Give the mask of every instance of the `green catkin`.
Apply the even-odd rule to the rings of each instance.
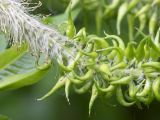
[[[13,45],[19,47],[26,42],[29,44],[31,51],[35,57],[39,57],[42,53],[46,54],[49,60],[56,59],[58,65],[61,69],[60,78],[52,89],[48,93],[38,100],[43,100],[64,86],[67,101],[69,102],[69,94],[71,89],[80,95],[91,90],[91,98],[89,104],[89,114],[91,113],[91,109],[97,97],[105,94],[108,98],[115,94],[119,103],[124,106],[130,106],[136,103],[143,103],[147,105],[155,98],[160,101],[160,95],[159,91],[160,87],[160,64],[159,59],[160,51],[159,34],[160,28],[155,35],[155,32],[158,26],[157,22],[158,18],[157,12],[153,7],[157,4],[156,9],[158,6],[159,0],[149,1],[151,2],[146,1],[132,0],[129,2],[119,0],[115,0],[109,5],[105,7],[96,0],[91,1],[89,0],[85,0],[81,1],[84,9],[87,10],[97,10],[97,15],[100,16],[96,18],[97,24],[97,31],[100,32],[102,25],[102,17],[105,18],[105,14],[109,15],[108,18],[111,17],[109,11],[112,15],[116,14],[118,15],[116,23],[116,27],[118,35],[110,35],[105,33],[105,37],[99,37],[96,35],[89,35],[86,33],[85,28],[80,29],[77,33],[71,15],[71,9],[69,9],[68,22],[66,33],[67,37],[62,35],[54,29],[44,25],[33,17],[30,16],[27,12],[29,8],[23,5],[24,0],[0,0],[0,30],[8,34],[13,40]],[[128,26],[129,34],[128,38],[129,42],[125,44],[123,36],[118,36],[124,28],[120,26],[122,22],[128,16]],[[137,22],[139,18],[139,28],[135,36],[134,28]],[[149,31],[143,32],[146,27]],[[42,72],[43,72],[43,69],[37,69]],[[150,10],[155,12],[150,14]],[[48,65],[52,64],[49,61]],[[133,42],[130,41],[136,40]]]
[[[120,26],[123,18],[128,16],[129,30],[130,31],[129,36],[130,36],[129,40],[136,40],[135,42],[129,42],[125,45],[123,40],[119,36],[115,35],[110,35],[105,33],[106,37],[99,37],[95,35],[87,35],[84,29],[82,29],[77,33],[73,39],[84,44],[84,49],[79,49],[80,56],[76,60],[76,62],[72,62],[72,67],[65,66],[66,70],[64,68],[65,74],[70,74],[74,75],[68,78],[73,87],[75,92],[79,94],[82,94],[89,91],[91,88],[91,97],[89,105],[89,114],[91,113],[91,109],[95,100],[99,95],[99,93],[108,95],[109,98],[113,95],[115,90],[116,90],[117,101],[124,106],[130,106],[141,102],[147,105],[152,101],[154,97],[158,98],[159,92],[157,92],[159,89],[159,84],[157,80],[151,81],[158,77],[160,69],[158,66],[160,66],[157,60],[158,56],[160,52],[159,41],[159,30],[156,35],[156,38],[146,35],[143,31],[146,26],[146,22],[148,21],[147,14],[149,9],[151,8],[149,3],[147,3],[142,7],[136,7],[140,3],[136,0],[132,0],[131,2],[122,2],[121,6],[117,9],[119,14],[117,20],[117,30],[120,34]],[[137,18],[138,18],[140,22],[138,31],[135,36],[134,28]],[[66,81],[65,85],[65,89],[67,100],[68,98],[68,85]],[[152,28],[149,33],[153,32],[154,33],[156,29]],[[136,42],[138,37],[142,37],[138,43]],[[153,53],[158,55],[153,59]],[[115,6],[114,10],[119,6]],[[122,94],[124,90],[125,95]],[[110,9],[108,5],[108,10]],[[124,87],[122,92],[123,85]],[[107,12],[107,6],[106,9]]]

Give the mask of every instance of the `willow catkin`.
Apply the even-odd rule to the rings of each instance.
[[[28,12],[29,11],[33,10],[37,7],[29,7],[29,2],[25,0],[0,0],[0,30],[7,34],[8,36],[12,41],[12,43],[21,46],[22,43],[26,42],[29,44],[31,52],[36,56],[39,56],[41,52],[52,58],[56,58],[59,62],[62,62],[65,57],[69,62],[73,61],[75,55],[77,51],[76,46],[77,46],[75,42],[62,35],[55,29],[42,24],[36,17],[31,16]]]

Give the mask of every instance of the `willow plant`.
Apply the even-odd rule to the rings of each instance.
[[[63,35],[54,28],[43,24],[39,18],[31,15],[27,12],[34,10],[37,6],[33,7],[29,7],[30,3],[24,0],[0,0],[0,29],[8,36],[10,45],[19,49],[24,48],[24,45],[29,46],[24,49],[29,49],[31,54],[36,58],[35,62],[39,61],[41,55],[45,53],[45,67],[37,67],[38,71],[36,75],[40,76],[41,72],[43,71],[56,61],[61,71],[59,79],[52,89],[47,94],[37,100],[42,100],[46,98],[62,87],[64,87],[67,100],[69,103],[69,92],[72,90],[79,94],[82,94],[90,91],[91,95],[89,105],[89,115],[94,102],[98,96],[102,96],[110,98],[114,95],[116,95],[118,101],[121,105],[129,107],[135,104],[138,106],[141,104],[149,105],[154,99],[160,100],[160,64],[159,60],[160,54],[160,46],[159,37],[160,31],[158,21],[158,12],[160,4],[159,0],[115,0],[110,1],[100,0],[90,0],[76,1],[74,5],[78,4],[82,2],[84,5],[85,9],[90,10],[97,9],[97,13],[98,17],[96,21],[98,31],[101,30],[101,20],[111,18],[115,15],[117,16],[116,21],[116,26],[117,34],[111,35],[104,32],[104,37],[88,34],[84,27],[77,32],[73,22],[70,10],[69,11],[67,24],[66,35]],[[121,23],[126,18],[128,22],[128,37],[129,41],[126,45],[120,36],[121,32],[124,29]],[[26,77],[24,80],[26,82],[33,83],[31,79]],[[24,74],[18,73],[22,76]],[[14,86],[19,85],[15,83]],[[71,8],[70,4],[68,8]],[[138,21],[138,27],[136,26]]]

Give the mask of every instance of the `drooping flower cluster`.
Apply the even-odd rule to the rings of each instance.
[[[96,98],[100,95],[100,96],[111,97],[115,94],[119,103],[124,106],[130,106],[136,104],[140,106],[139,102],[149,106],[153,99],[160,100],[159,85],[160,87],[160,61],[159,63],[160,49],[159,38],[159,30],[156,36],[157,39],[152,40],[150,36],[146,36],[142,39],[138,45],[133,42],[129,42],[126,47],[121,38],[115,35],[106,35],[106,37],[99,37],[94,35],[84,36],[79,36],[82,41],[85,41],[82,37],[86,39],[86,44],[84,49],[79,52],[76,57],[76,64],[73,66],[64,66],[60,65],[65,73],[58,81],[54,87],[47,94],[38,100],[41,100],[47,97],[63,86],[65,86],[65,91],[67,100],[69,101],[69,93],[72,88],[77,94],[82,94],[91,90],[91,97],[89,105],[89,110],[90,110]]]
[[[48,57],[53,58],[58,58],[59,65],[63,71],[60,78],[55,86],[43,97],[38,100],[44,99],[50,95],[58,89],[65,86],[65,91],[67,100],[69,101],[69,93],[71,88],[78,93],[83,93],[87,92],[91,89],[91,97],[89,105],[89,111],[98,95],[102,95],[110,97],[115,93],[118,101],[121,105],[128,106],[135,104],[139,105],[140,102],[147,105],[155,98],[160,101],[159,85],[160,87],[160,62],[159,64],[160,48],[159,35],[160,30],[158,30],[157,34],[152,35],[156,29],[155,21],[155,16],[157,17],[157,13],[153,12],[156,14],[150,23],[150,27],[149,32],[151,35],[146,35],[141,32],[144,28],[146,24],[140,23],[140,29],[137,34],[142,36],[142,38],[137,45],[133,40],[126,45],[125,45],[123,40],[119,36],[115,35],[108,35],[107,33],[105,37],[99,37],[95,35],[86,35],[85,29],[81,29],[73,38],[73,40],[70,40],[66,37],[62,35],[55,30],[48,27],[39,22],[36,18],[32,17],[28,14],[28,8],[23,5],[25,5],[24,1],[18,0],[0,0],[0,29],[7,34],[13,42],[13,44],[20,46],[23,42],[27,42],[30,46],[31,50],[35,56],[39,56],[41,52],[45,53]],[[130,2],[126,2],[120,6],[117,21],[117,30],[120,34],[120,24],[125,14],[132,11],[133,16],[128,18],[137,17],[142,17],[148,13],[146,11],[152,6],[141,8],[141,12],[134,14],[133,8],[138,4],[138,0],[133,0]],[[112,7],[108,7],[108,11],[111,11],[118,8],[116,7],[121,3],[120,0],[113,0],[115,5],[111,4]],[[133,25],[129,18],[129,29],[131,37],[132,38]],[[83,48],[78,50],[76,46],[83,42]],[[106,15],[110,13],[106,11]],[[76,44],[74,41],[80,42]],[[64,63],[67,61],[69,64]]]

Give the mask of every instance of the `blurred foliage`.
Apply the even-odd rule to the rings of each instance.
[[[0,120],[9,120],[9,118],[7,116],[1,115],[0,116]]]
[[[142,110],[133,107],[129,108],[121,107],[123,106],[118,105],[114,98],[110,100],[106,100],[99,98],[96,102],[93,108],[93,113],[88,117],[88,106],[89,98],[88,94],[80,95],[76,95],[73,93],[71,93],[70,101],[71,105],[68,104],[63,92],[59,91],[55,94],[49,98],[43,101],[38,102],[35,100],[47,92],[49,87],[50,89],[56,81],[58,77],[58,67],[52,65],[51,68],[45,76],[40,82],[32,86],[21,88],[17,90],[11,91],[4,91],[0,93],[0,113],[8,116],[14,120],[51,120],[63,120],[67,119],[72,120],[107,120],[105,119],[114,120],[135,120],[142,119],[149,120],[153,119],[155,120],[159,120],[158,110],[160,106],[159,103],[154,102],[150,105],[149,110],[147,107],[143,107]],[[116,34],[116,27],[116,23],[115,19],[106,19],[108,18],[103,19],[102,24],[100,28],[96,26],[96,18],[95,20],[97,10],[98,0],[93,0],[91,6],[87,8],[86,6],[81,6],[83,2],[86,2],[86,5],[91,5],[85,1],[88,1],[82,0],[78,5],[82,7],[73,7],[72,15],[74,16],[76,28],[80,29],[81,27],[85,27],[89,33],[95,33],[101,35],[103,35],[104,30],[108,33]],[[60,29],[66,24],[62,24],[67,20],[67,15],[63,14],[67,7],[70,0],[40,0],[44,4],[33,13],[35,14],[40,13],[43,15],[51,15],[45,18],[43,22],[47,24],[50,24]],[[3,39],[6,39],[2,33],[0,36],[0,52],[4,51],[6,44]],[[121,36],[124,40],[128,41],[128,35],[127,33],[128,29],[123,29]],[[7,120],[8,118],[0,115],[0,120]],[[124,28],[127,28],[126,19],[123,23]],[[104,0],[100,0],[101,5],[103,5]],[[35,3],[39,0],[34,0]]]

